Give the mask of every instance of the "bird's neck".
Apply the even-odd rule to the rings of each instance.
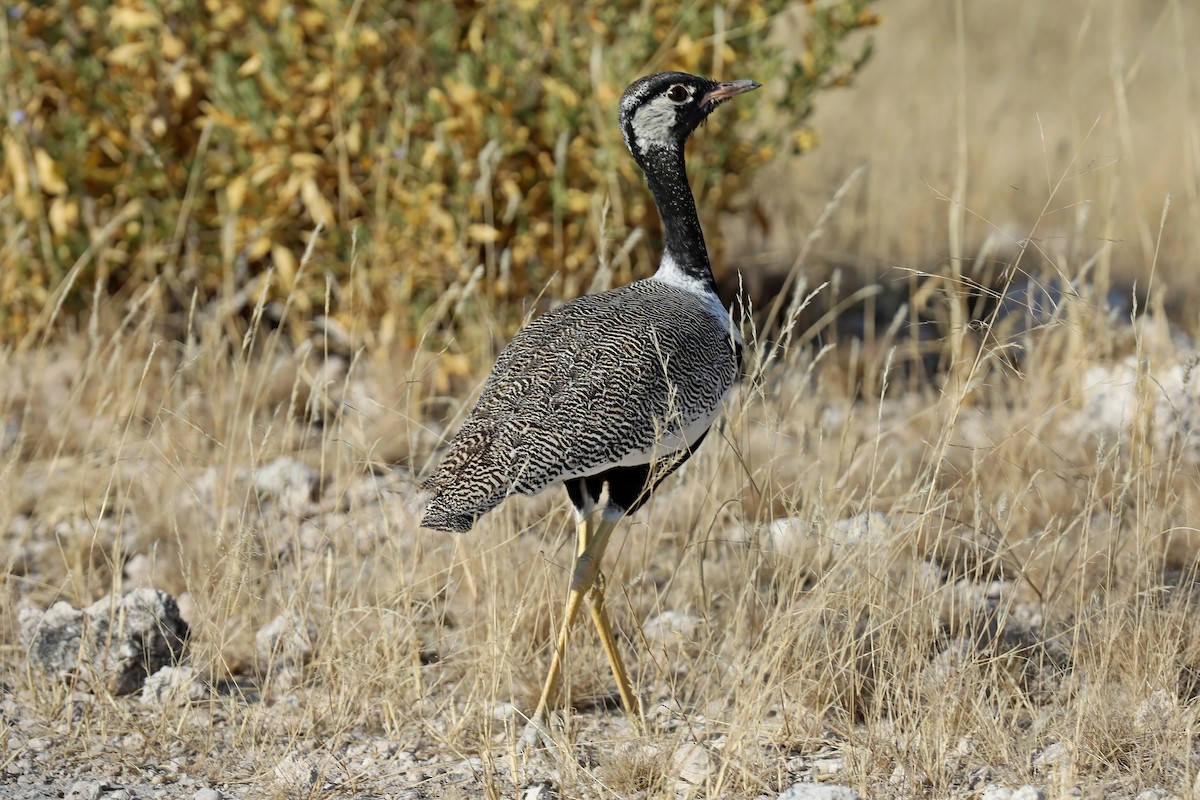
[[[662,222],[664,233],[664,252],[657,277],[674,282],[684,281],[691,282],[704,291],[715,292],[715,285],[693,195],[687,180],[683,150],[663,150],[652,150],[638,159],[644,172]]]

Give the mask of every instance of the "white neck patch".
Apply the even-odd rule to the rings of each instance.
[[[664,252],[657,270],[651,279],[698,295],[711,294],[707,284],[683,271],[681,267],[674,259],[669,252]]]
[[[716,293],[704,282],[686,273],[669,253],[664,252],[658,270],[648,279],[695,295],[706,309],[733,331],[734,338],[740,343],[742,342],[741,334],[737,327],[732,325],[728,311],[724,307]]]
[[[652,148],[673,150],[677,148],[677,142],[673,132],[678,106],[665,96],[660,95],[639,106],[632,117],[631,128],[639,150],[645,152]]]

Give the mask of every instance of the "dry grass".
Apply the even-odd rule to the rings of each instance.
[[[1200,494],[1196,359],[1164,308],[1195,334],[1184,276],[1195,260],[1197,161],[1196,69],[1154,70],[1195,57],[1180,44],[1200,15],[1179,2],[1016,4],[1004,23],[966,2],[967,120],[956,123],[954,18],[924,19],[926,4],[893,1],[873,83],[843,97],[857,123],[825,110],[830,141],[798,169],[823,204],[861,153],[860,136],[871,130],[882,155],[832,213],[820,246],[851,248],[867,260],[927,269],[935,253],[1022,270],[1090,276],[1089,284],[1028,335],[966,324],[957,280],[934,283],[945,335],[933,345],[944,367],[932,382],[907,373],[906,343],[879,329],[867,343],[830,349],[760,347],[776,359],[736,396],[720,428],[690,464],[614,536],[608,559],[608,602],[650,724],[638,735],[619,714],[600,648],[585,624],[575,634],[558,748],[524,758],[514,748],[521,715],[533,707],[565,593],[572,521],[560,492],[509,501],[464,538],[420,531],[415,485],[482,378],[503,316],[468,277],[452,288],[467,360],[411,345],[371,349],[329,327],[300,338],[264,300],[246,320],[193,308],[178,339],[163,340],[155,304],[95,305],[73,332],[0,350],[3,492],[0,496],[0,663],[5,664],[0,769],[28,757],[31,740],[74,770],[158,782],[187,797],[181,774],[262,796],[514,796],[514,787],[551,779],[569,797],[770,797],[802,777],[845,783],[867,796],[975,797],[989,784],[1035,783],[1050,795],[1129,796],[1153,786],[1190,798],[1199,766],[1194,738],[1200,665],[1194,586]],[[18,604],[81,603],[146,583],[182,596],[193,628],[189,660],[219,689],[210,701],[154,706],[44,679],[24,669],[15,621]],[[273,672],[255,655],[254,633],[281,613],[292,611],[316,630],[312,658],[301,672]],[[322,478],[316,496],[255,486],[254,476],[281,455],[314,467]],[[1103,310],[1107,280],[1127,269],[1151,304],[1132,324]],[[1070,57],[1074,75],[1127,76],[1103,91],[1086,82],[1059,103],[1053,58]],[[1005,131],[1037,123],[1009,106],[1020,101],[1046,108],[1063,132],[1042,142]],[[1016,232],[1011,247],[983,251],[983,220]],[[809,229],[792,221],[795,241],[774,240],[790,261]],[[905,202],[928,191],[922,180],[962,202]],[[1123,160],[1089,167],[1110,140]],[[937,274],[962,281],[966,267]]]

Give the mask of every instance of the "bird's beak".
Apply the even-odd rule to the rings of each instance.
[[[740,80],[719,83],[717,87],[703,96],[700,103],[700,108],[707,108],[710,103],[717,104],[740,94],[759,88],[761,84],[752,80],[744,79]]]

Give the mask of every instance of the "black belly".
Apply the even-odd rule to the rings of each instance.
[[[674,456],[675,460],[666,468],[650,464],[613,468],[597,474],[568,480],[564,482],[571,501],[577,510],[582,511],[597,502],[606,483],[609,491],[608,505],[620,508],[628,514],[637,511],[663,480],[682,465],[707,436],[707,429],[693,444]]]

